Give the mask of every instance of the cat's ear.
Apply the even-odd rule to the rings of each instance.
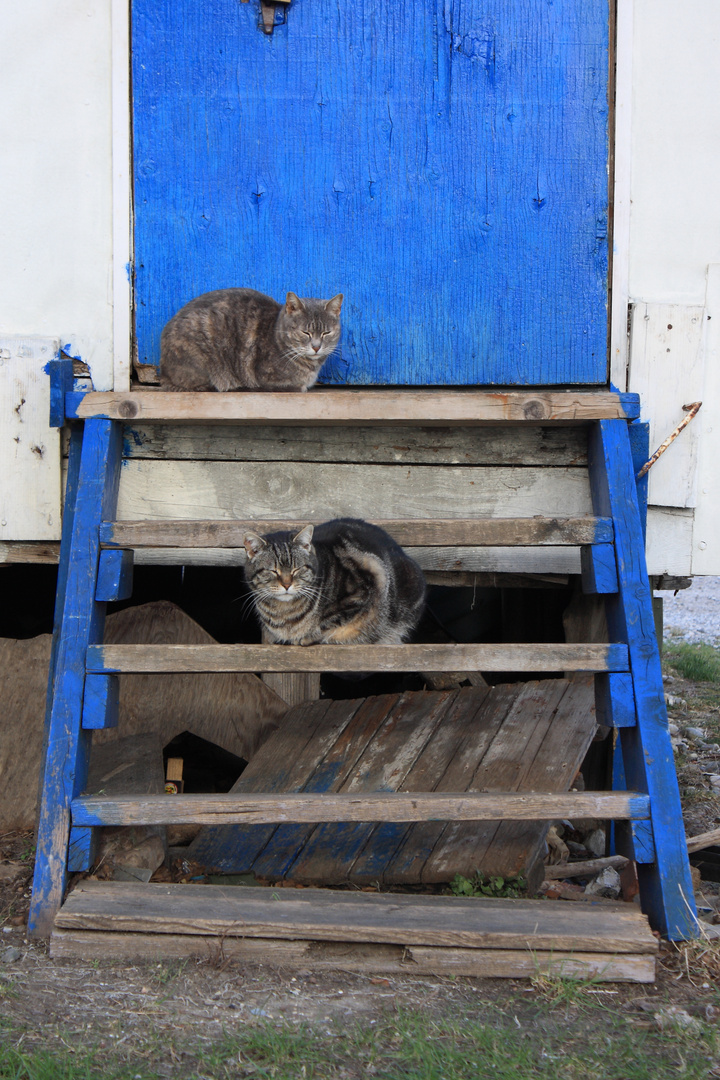
[[[314,530],[314,526],[309,524],[300,531],[293,539],[293,543],[309,551],[312,546],[312,538]]]
[[[330,314],[334,316],[340,316],[341,307],[343,300],[343,294],[337,294],[336,296],[326,302],[325,307]]]
[[[247,554],[250,559],[254,558],[266,545],[265,541],[260,535],[250,532],[244,535],[243,542]]]
[[[293,292],[288,292],[286,298],[286,309],[289,314],[296,314],[304,309],[302,302],[298,296]]]

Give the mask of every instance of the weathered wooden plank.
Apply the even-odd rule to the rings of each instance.
[[[561,792],[568,791],[582,763],[596,730],[595,700],[593,678],[589,677],[581,681],[570,681],[562,698],[529,765],[519,777],[519,790],[542,790],[552,786],[553,790]],[[524,824],[505,820],[499,823],[478,864],[486,874],[515,872],[529,882],[531,889],[542,877],[542,856],[548,825]]]
[[[0,563],[15,564],[19,563],[42,564],[57,564],[59,560],[60,543],[56,542],[43,542],[25,541],[11,542],[1,541],[0,546]]]
[[[453,897],[419,897],[397,894],[345,893],[328,890],[285,890],[183,885],[138,885],[131,883],[80,882],[55,918],[57,928],[133,930],[137,932],[332,941],[348,941],[472,948],[556,949],[655,955],[658,946],[643,916],[631,905],[612,905],[612,918],[602,917],[600,911],[543,901],[466,899]]]
[[[239,794],[163,796],[82,796],[72,800],[72,818],[75,825],[177,824],[184,823],[213,824],[233,824],[400,821],[494,821],[504,818],[523,820],[551,820],[555,818],[600,817],[618,819],[642,819],[648,816],[648,797],[634,792],[552,792],[474,791],[459,793],[429,792],[367,792],[345,791],[316,794],[305,792]]]
[[[264,645],[91,645],[87,650],[87,671],[109,674],[122,672],[307,671],[355,672],[362,671],[439,671],[444,670],[493,671],[622,671],[627,669],[627,647],[622,644],[511,644],[338,645],[296,646]]]
[[[132,596],[133,584],[133,550],[115,548],[100,551],[98,569],[98,578],[96,588],[96,601],[114,601],[126,599]]]
[[[339,970],[375,975],[440,975],[485,978],[527,978],[548,975],[564,978],[591,979],[595,982],[655,982],[655,958],[649,954],[612,954],[514,949],[510,950],[456,949],[427,946],[404,946],[384,944],[287,941],[264,938],[249,939],[208,936],[54,929],[50,942],[50,956],[54,959],[110,959],[130,961],[173,959],[196,957],[210,960],[229,959],[243,963],[276,965],[284,970]]]
[[[369,713],[373,713],[373,707],[358,700],[332,702],[328,699],[320,702],[308,702],[296,707],[284,719],[284,723],[272,740],[273,768],[267,769],[268,751],[262,752],[251,762],[231,790],[231,795],[247,796],[257,792],[299,791],[312,778],[320,762],[348,726],[367,723]],[[200,864],[228,872],[249,872],[276,830],[271,823],[241,829],[221,821],[213,823],[216,827],[202,830],[190,845],[189,855]],[[380,714],[384,715],[389,698],[380,701]],[[376,721],[371,718],[371,730]]]
[[[403,546],[561,546],[611,544],[613,533],[611,520],[588,517],[577,518],[448,519],[415,521],[409,520],[372,520]],[[242,548],[244,535],[249,529],[261,534],[278,531],[299,531],[307,523],[307,519],[281,520],[209,521],[132,521],[104,522],[100,529],[101,544],[107,548],[162,547],[207,547]]]
[[[410,547],[405,549],[425,571],[441,573],[478,573],[510,575],[517,579],[518,574],[558,575],[579,574],[581,570],[580,547],[486,548],[418,548]],[[246,562],[245,549],[191,548],[138,548],[135,553],[135,564],[140,565],[185,565],[244,566]]]
[[[668,732],[660,658],[657,644],[638,504],[635,489],[634,472],[626,424],[602,420],[589,436],[589,464],[596,514],[612,514],[615,523],[619,592],[606,601],[610,635],[628,642],[633,678],[637,725],[620,729],[623,758],[629,785],[650,793],[656,856],[655,862],[638,867],[644,910],[649,914],[655,927],[672,939],[692,938],[698,932],[673,751]]]
[[[333,794],[339,790],[341,800],[368,792],[396,792],[418,757],[437,731],[453,695],[446,692],[425,694],[413,693],[403,695],[367,747],[355,766],[340,783],[335,783]],[[337,882],[346,880],[348,869],[374,829],[367,821],[394,820],[391,816],[372,819],[354,816],[338,826],[319,825],[288,871],[290,878],[299,881]]]
[[[522,789],[525,776],[550,725],[558,705],[569,686],[565,680],[525,683],[478,766],[468,788],[474,792],[503,791],[518,791]],[[483,867],[483,856],[490,845],[502,819],[509,815],[501,813],[481,827],[464,825],[458,819],[449,822],[422,870],[422,881],[449,881],[459,869],[463,872]],[[514,867],[505,865],[505,873],[509,874]]]
[[[469,788],[478,766],[500,727],[507,713],[523,691],[523,683],[492,686],[488,695],[484,697],[477,712],[468,708],[460,720],[465,732],[455,752],[448,760],[445,771],[434,788],[438,792],[464,791]],[[408,830],[405,840],[399,844],[385,873],[385,884],[415,884],[421,880],[422,870],[447,824],[438,821],[415,824]],[[459,696],[455,703],[459,706],[463,698]]]
[[[398,790],[405,792],[434,792],[448,768],[448,764],[457,755],[464,740],[472,733],[478,742],[481,738],[476,716],[492,693],[491,687],[462,688],[445,708],[441,723],[416,760]],[[354,883],[381,881],[392,881],[396,853],[408,839],[408,834],[415,827],[393,822],[384,822],[374,827],[358,856],[345,870],[346,876]],[[323,880],[318,874],[314,880]]]
[[[120,461],[120,428],[108,421],[98,420],[86,424],[83,438],[78,483],[71,528],[63,537],[64,557],[67,561],[67,578],[63,583],[58,645],[54,663],[47,749],[39,824],[33,890],[28,926],[32,936],[49,936],[54,915],[62,900],[66,877],[63,854],[67,849],[70,826],[70,799],[84,787],[90,738],[81,728],[85,652],[88,642],[101,640],[105,612],[104,605],[95,600],[96,573],[99,554],[98,527],[101,520],[113,517]]]
[[[371,520],[455,518],[486,518],[577,517],[592,513],[587,469],[574,467],[500,466],[359,465],[286,461],[281,468],[274,462],[127,460],[122,471],[116,520],[191,520],[222,519],[230,521],[264,520],[326,520],[342,516],[359,517]]]
[[[169,424],[159,423],[127,426],[125,430],[124,453],[126,457],[204,460],[297,461],[397,464],[584,466],[587,460],[587,432],[581,427],[542,428],[537,426],[446,428],[355,426],[349,439],[347,426],[309,427]]]
[[[307,793],[338,792],[364,759],[370,744],[385,728],[394,712],[408,699],[408,695],[384,695],[365,700],[351,722],[338,735],[332,745],[326,744],[316,766],[301,788]],[[313,827],[280,826],[252,868],[256,875],[278,877],[285,876],[310,836],[322,831]],[[340,825],[330,830],[329,843],[332,850],[336,846],[337,834],[344,827]],[[447,695],[428,695],[426,700],[437,702],[441,696],[446,701]],[[266,772],[273,767],[266,758],[261,769]]]
[[[271,422],[308,424],[325,423],[381,424],[412,423],[428,426],[435,424],[480,424],[488,422],[524,422],[534,424],[616,418],[632,419],[639,415],[639,400],[636,395],[608,392],[542,391],[488,392],[468,389],[450,390],[369,390],[317,388],[307,394],[278,392],[224,393],[175,393],[144,391],[130,393],[92,392],[86,394],[70,393],[66,395],[66,415],[70,418],[98,417],[140,422],[152,420],[194,421],[213,420],[267,424]]]

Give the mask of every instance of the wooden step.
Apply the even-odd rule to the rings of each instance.
[[[571,546],[613,543],[613,528],[611,519],[585,516],[576,518],[509,518],[503,519],[375,520],[374,524],[386,529],[399,544],[407,546],[493,546],[504,547],[533,546]],[[243,546],[243,537],[249,529],[262,534],[277,531],[296,531],[306,526],[311,519],[227,521],[229,520],[127,521],[105,522],[100,526],[101,546],[122,548],[151,547],[239,548]]]
[[[624,820],[649,819],[649,798],[638,792],[610,792],[508,792],[418,793],[414,792],[338,793],[219,794],[82,796],[73,800],[71,810],[73,824],[82,826],[191,823],[218,825],[251,825],[271,823],[376,822],[543,820],[592,818]]]
[[[625,644],[544,644],[499,644],[340,645],[290,646],[248,644],[231,645],[92,645],[87,648],[86,667],[88,672],[109,674],[126,672],[143,673],[181,672],[376,672],[399,671],[553,672],[560,671],[615,672],[628,670],[628,650]]]
[[[633,904],[572,904],[548,901],[482,899],[306,889],[243,888],[214,885],[137,885],[133,883],[83,881],[74,889],[58,913],[51,942],[51,956],[131,956],[234,955],[257,961],[309,967],[344,967],[352,970],[523,977],[543,971],[634,981],[653,981],[658,946],[645,918]]]
[[[68,393],[66,399],[66,417],[82,419],[95,417],[131,421],[167,420],[193,422],[208,420],[264,424],[335,424],[344,423],[383,424],[408,423],[426,425],[471,424],[520,422],[531,423],[570,422],[577,423],[603,419],[636,419],[639,415],[638,395],[601,391],[596,392],[535,390],[498,392],[470,389],[381,389],[317,388],[306,394],[280,392],[198,393],[178,393],[157,391]]]

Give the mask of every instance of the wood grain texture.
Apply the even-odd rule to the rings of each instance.
[[[52,691],[48,696],[49,706],[48,737],[37,838],[37,850],[28,930],[32,936],[49,936],[54,915],[62,900],[66,879],[65,855],[70,831],[70,800],[84,787],[89,749],[89,736],[81,727],[86,645],[102,640],[105,605],[94,600],[99,552],[98,528],[101,521],[114,516],[121,451],[121,430],[109,421],[96,420],[86,423],[83,437],[76,496],[71,514],[72,523],[68,530],[63,530],[63,558],[65,562],[59,588],[59,602],[56,623],[60,631],[51,669]]]
[[[569,670],[578,671],[622,671],[627,669],[627,646],[620,644],[514,644],[497,644],[352,645],[283,646],[279,645],[92,645],[87,650],[87,670],[100,673],[206,672],[311,671],[355,672],[362,671],[439,671],[443,670],[545,672]]]
[[[698,933],[674,757],[668,730],[661,665],[655,630],[631,453],[626,424],[616,421],[601,421],[589,437],[590,471],[596,513],[614,516],[619,593],[606,601],[610,636],[628,641],[637,717],[636,726],[620,728],[623,759],[628,785],[650,793],[656,860],[638,868],[643,906],[655,927],[672,939],[685,939]]]
[[[370,519],[483,518],[578,517],[592,512],[587,472],[584,468],[413,466],[362,465],[295,462],[274,463],[212,462],[126,460],[122,472],[117,515],[118,520],[202,520],[210,518],[241,521],[284,519],[328,520],[342,515]]]
[[[348,971],[369,975],[437,975],[494,978],[528,978],[545,974],[562,978],[591,979],[595,982],[655,982],[655,958],[649,954],[612,954],[531,950],[471,949],[326,942],[289,941],[266,938],[249,939],[212,936],[54,929],[50,942],[51,959],[112,959],[128,961],[180,959],[195,957],[213,962],[229,959],[240,962],[277,966],[283,970]]]
[[[440,520],[408,521],[369,519],[383,528],[402,546],[470,546],[571,546],[601,544],[608,546],[612,539],[612,522],[587,516],[579,518],[444,519]],[[252,530],[261,534],[280,530],[300,531],[308,520],[274,520],[224,521],[169,521],[157,522],[131,521],[103,523],[100,530],[101,543],[109,548],[162,547],[202,547],[243,548],[243,540],[247,531]]]
[[[157,363],[159,330],[189,298],[217,286],[250,285],[283,300],[287,288],[312,297],[345,292],[343,351],[326,365],[325,379],[348,384],[601,383],[607,379],[607,300],[608,6],[606,0],[535,8],[525,0],[472,0],[449,9],[438,0],[394,3],[392,22],[379,20],[373,0],[338,6],[329,0],[289,6],[286,23],[268,37],[258,32],[254,5],[218,0],[209,8],[175,0],[137,0],[132,9],[137,336],[139,363]]]
[[[583,466],[587,459],[587,431],[582,427],[544,427],[525,425],[505,429],[500,427],[420,427],[355,426],[349,440],[347,426],[311,426],[203,424],[165,424],[156,423],[126,425],[124,435],[124,455],[129,458],[155,458],[199,460],[298,461],[392,464],[509,465]]]
[[[120,882],[80,882],[58,913],[55,926],[62,929],[130,930],[140,932],[238,936],[327,941],[348,941],[469,948],[535,948],[656,955],[658,945],[643,916],[630,905],[618,904],[600,911],[541,901],[471,899],[307,890],[251,889],[196,885],[138,885]]]
[[[125,394],[109,392],[70,393],[66,395],[67,418],[85,419],[95,417],[137,422],[164,420],[198,423],[204,420],[256,424],[360,424],[367,425],[410,424],[427,426],[470,425],[492,423],[522,423],[534,425],[549,423],[588,422],[601,418],[635,418],[640,415],[638,395],[611,392],[551,391],[540,388],[524,392],[488,392],[466,389],[452,391],[442,390],[320,389],[304,394],[279,392],[229,393],[175,393],[140,391]]]

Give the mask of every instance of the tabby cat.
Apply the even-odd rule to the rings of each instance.
[[[208,292],[190,301],[171,318],[162,331],[161,344],[160,381],[164,389],[180,391],[228,391],[244,389],[283,391],[305,391],[315,383],[324,361],[337,347],[340,336],[340,313],[343,297],[341,293],[329,300],[301,299],[289,291],[284,305],[270,297],[249,288],[231,288]]]
[[[284,644],[307,645],[322,643],[369,643],[392,644],[403,642],[419,622],[425,599],[425,582],[422,570],[384,530],[360,519],[340,518],[316,526],[308,525],[296,534],[281,531],[263,536],[250,532],[243,538],[248,557],[245,573],[267,640]]]

